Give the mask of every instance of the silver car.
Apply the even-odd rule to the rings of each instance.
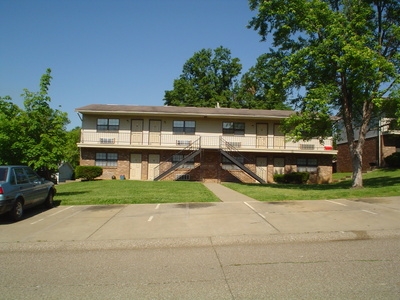
[[[25,208],[27,208],[43,204],[49,208],[53,207],[53,198],[56,192],[53,182],[47,181],[40,177],[29,167],[16,165],[14,166],[0,166],[0,214],[8,214],[14,222],[21,219]]]

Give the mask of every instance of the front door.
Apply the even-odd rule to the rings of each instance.
[[[141,145],[143,141],[143,120],[132,120],[131,123],[131,144]]]
[[[266,181],[267,181],[267,158],[265,157],[257,157],[256,160],[256,172],[257,176],[258,176]]]
[[[161,141],[161,121],[159,120],[150,120],[149,127],[149,145],[160,145]]]
[[[274,149],[284,149],[285,147],[285,137],[283,132],[282,132],[279,124],[274,124]]]
[[[130,177],[128,177],[132,180],[141,180],[142,166],[142,155],[140,154],[131,154],[130,163]]]
[[[154,180],[159,174],[159,169],[160,155],[158,154],[149,154],[148,171],[148,180]]]
[[[257,142],[257,148],[267,148],[268,144],[267,140],[268,130],[268,124],[264,123],[258,123],[256,128]]]

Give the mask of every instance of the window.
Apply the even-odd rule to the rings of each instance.
[[[317,171],[317,159],[313,158],[298,158],[297,161],[297,171],[299,172],[303,172],[316,173]]]
[[[100,131],[118,131],[119,129],[119,119],[97,119],[97,130]]]
[[[17,184],[22,184],[29,183],[29,180],[24,171],[23,168],[15,168],[14,170],[15,172]]]
[[[184,163],[184,164],[180,166],[180,168],[184,168],[193,169],[194,167],[194,158],[192,158]],[[174,165],[178,163],[184,159],[184,155],[180,154],[175,154],[177,155],[173,155],[172,160],[172,164]]]
[[[173,134],[195,134],[195,121],[173,121]]]
[[[96,159],[95,164],[96,166],[111,167],[117,167],[118,155],[117,153],[96,153]]]
[[[239,170],[240,168],[232,162],[229,159],[224,156],[222,156],[222,169],[227,170]],[[244,157],[240,156],[236,157],[234,157],[239,163],[244,164]]]
[[[244,135],[245,133],[245,123],[239,122],[223,122],[222,126],[222,130],[223,134],[238,135]]]

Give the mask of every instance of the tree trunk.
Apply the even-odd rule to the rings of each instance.
[[[362,168],[362,149],[360,149],[359,145],[351,147],[350,148],[350,154],[352,158],[352,188],[361,188],[363,187]]]

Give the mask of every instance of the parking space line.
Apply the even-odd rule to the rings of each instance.
[[[48,216],[53,216],[58,214],[71,208],[75,206],[70,206],[66,208],[65,208],[62,210],[54,213]]]
[[[38,220],[29,224],[33,225],[40,222],[44,220],[45,219],[41,219],[39,220]]]
[[[345,204],[334,201],[329,200],[325,200],[325,201],[335,204],[343,206],[348,206]]]
[[[376,215],[377,213],[366,210],[362,210],[362,211],[367,213],[374,214]]]
[[[157,204],[156,209],[155,207],[156,210],[159,209],[160,205],[161,204]]]
[[[150,216],[148,220],[148,222],[151,222],[154,216]]]

